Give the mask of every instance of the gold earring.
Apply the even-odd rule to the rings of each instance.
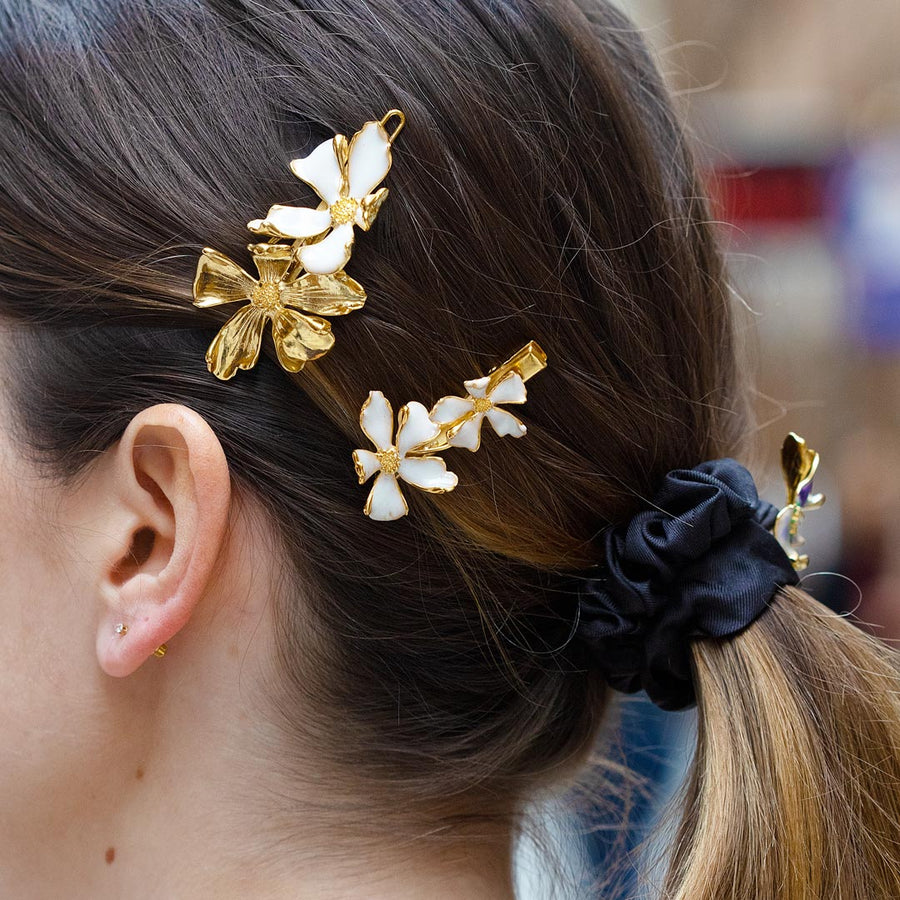
[[[128,631],[128,626],[122,622],[115,625],[115,633],[123,637]],[[163,643],[153,651],[154,655],[160,658],[166,655],[167,649],[167,645]]]

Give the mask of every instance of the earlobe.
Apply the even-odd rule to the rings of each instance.
[[[225,537],[230,507],[230,476],[222,445],[204,418],[185,406],[163,403],[144,410],[134,417],[119,442],[109,450],[110,457],[88,489],[106,491],[112,502],[106,508],[106,529],[111,539],[98,574],[102,609],[96,641],[98,660],[105,673],[118,677],[130,674],[186,624],[211,583]]]

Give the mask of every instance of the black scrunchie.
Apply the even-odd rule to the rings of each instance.
[[[644,689],[656,705],[669,710],[685,708],[696,702],[690,670],[689,641],[702,636],[725,638],[743,630],[764,611],[779,585],[798,583],[798,577],[782,547],[769,531],[777,513],[776,507],[758,498],[752,475],[733,459],[706,461],[693,469],[671,471],[653,500],[653,508],[637,513],[631,520],[604,533],[604,562],[597,574],[578,583],[580,614],[577,634],[589,647],[612,688],[628,693]]]

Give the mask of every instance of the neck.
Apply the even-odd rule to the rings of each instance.
[[[63,772],[46,772],[43,806],[30,809],[28,817],[8,821],[0,809],[0,897],[132,898],[189,897],[193,900],[273,900],[305,898],[320,900],[402,900],[425,897],[431,900],[511,900],[511,835],[461,835],[450,846],[426,834],[373,832],[357,813],[348,812],[342,819],[355,825],[353,833],[335,826],[338,798],[322,786],[314,758],[293,761],[303,772],[303,786],[287,786],[272,774],[280,769],[259,749],[277,745],[278,737],[259,721],[261,700],[246,686],[256,680],[252,655],[240,655],[229,641],[192,640],[186,632],[165,660],[166,668],[146,666],[126,681],[98,676],[92,689],[104,713],[93,721],[86,751]],[[218,659],[201,656],[204,646],[221,648]],[[271,648],[265,648],[262,657],[271,659]]]
[[[511,840],[494,835],[483,841],[473,835],[446,846],[428,835],[389,843],[385,837],[363,839],[317,826],[300,808],[295,829],[252,829],[251,820],[241,808],[247,797],[228,789],[236,780],[261,785],[253,771],[224,774],[207,755],[201,776],[187,759],[180,768],[148,764],[140,781],[129,771],[133,784],[127,790],[118,773],[110,772],[111,794],[91,808],[72,809],[39,844],[31,834],[9,843],[0,851],[0,896],[65,897],[75,900],[115,897],[149,900],[160,897],[189,897],[195,900],[293,900],[304,898],[323,900],[452,900],[513,900]]]
[[[190,895],[201,900],[249,898],[256,900],[296,900],[299,896],[320,900],[420,900],[424,897],[434,900],[514,900],[509,847],[466,843],[455,844],[451,849],[437,849],[434,845],[408,846],[404,849],[366,841],[360,845],[346,843],[323,848],[322,842],[315,841],[301,848],[297,845],[291,871],[269,871],[263,876],[245,867],[243,871],[224,873],[198,886]]]

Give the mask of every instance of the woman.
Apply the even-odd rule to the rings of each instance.
[[[590,635],[591,605],[559,585],[602,560],[604,534],[647,509],[668,474],[738,453],[751,428],[735,351],[734,312],[683,133],[639,36],[610,5],[566,0],[430,3],[273,0],[43,4],[5,0],[0,5],[0,239],[2,660],[0,895],[7,897],[138,898],[511,898],[511,849],[526,803],[583,775],[612,703],[608,655]],[[727,640],[697,639],[679,705],[697,701],[700,729],[695,768],[664,896],[684,899],[900,897],[900,688],[896,657],[784,580],[749,627]],[[227,315],[192,304],[198,256],[206,245],[248,267],[246,223],[275,205],[316,206],[286,162],[397,107],[407,116],[387,182],[392,193],[368,235],[358,231],[348,274],[366,288],[366,306],[334,322],[335,347],[289,376],[266,335],[258,364],[222,381],[202,361]],[[452,451],[458,488],[437,495],[405,489],[410,514],[388,523],[366,517],[350,454],[363,445],[359,408],[371,391],[428,405],[534,340],[549,362],[528,386],[522,441],[485,434],[478,452]]]

